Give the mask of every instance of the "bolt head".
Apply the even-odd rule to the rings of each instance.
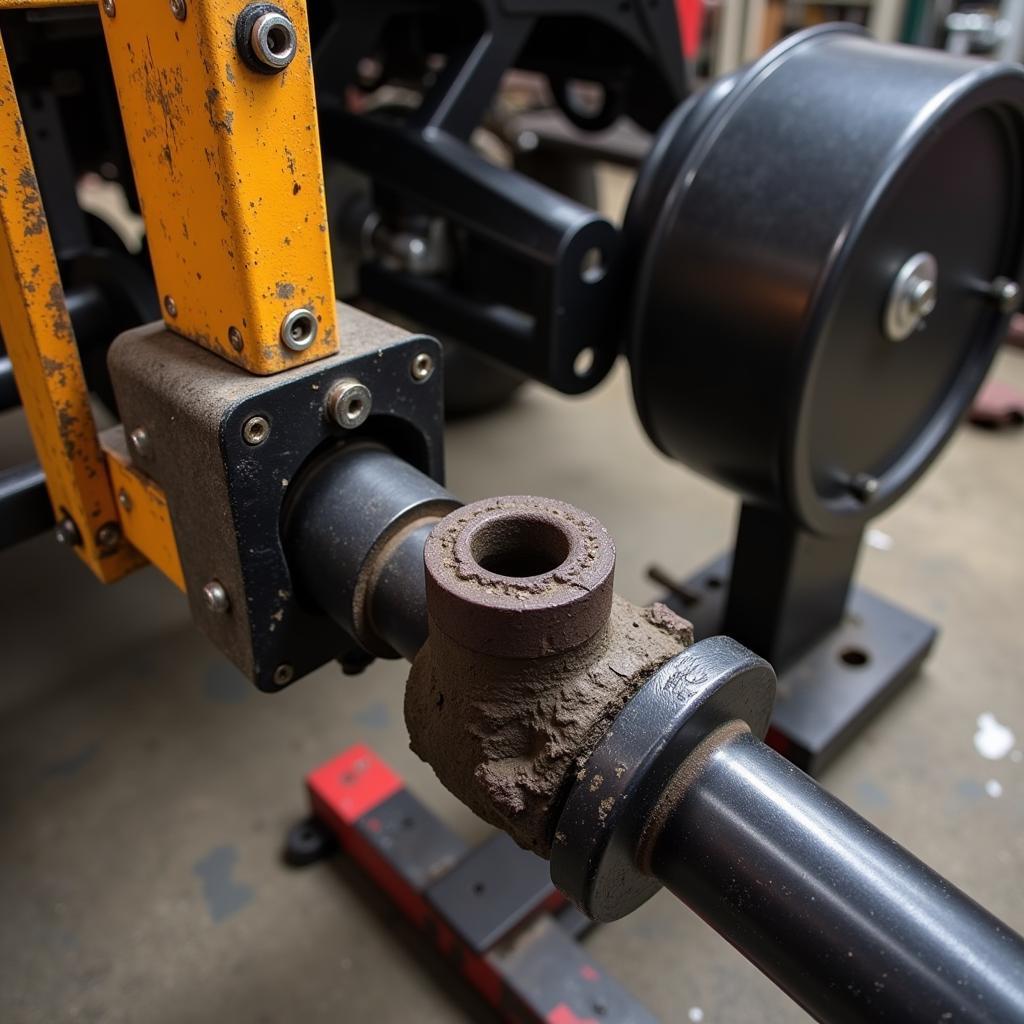
[[[249,445],[256,446],[260,445],[266,441],[270,434],[270,424],[267,418],[261,415],[255,415],[246,420],[242,429],[243,440]]]
[[[877,478],[867,473],[858,473],[850,480],[849,487],[850,493],[859,501],[863,503],[870,501],[879,490],[880,483]]]
[[[131,511],[133,503],[130,496],[126,490],[122,488],[118,493],[118,500],[119,504],[126,512]]]
[[[228,331],[228,341],[234,351],[241,352],[243,348],[244,344],[243,336],[237,327],[231,326]]]
[[[372,395],[367,387],[355,379],[346,378],[333,385],[328,392],[325,402],[325,411],[330,420],[344,429],[354,429],[362,425],[370,415],[372,404]]]
[[[1002,313],[1011,313],[1016,311],[1020,304],[1021,297],[1020,286],[1015,282],[1007,278],[1002,277],[996,279],[993,283],[993,294]]]
[[[282,687],[286,685],[292,681],[294,677],[294,669],[292,665],[286,663],[282,663],[275,668],[273,675],[273,681],[277,686]]]
[[[57,542],[69,547],[75,547],[81,545],[81,537],[74,521],[70,516],[64,516],[58,522],[55,529],[55,538]]]
[[[230,600],[226,590],[219,580],[214,579],[205,584],[202,591],[203,600],[206,607],[211,613],[224,614],[230,610]]]
[[[148,457],[151,453],[151,442],[147,430],[143,427],[137,427],[130,432],[129,437],[130,444],[133,451],[136,455],[142,458]]]
[[[421,352],[414,356],[410,365],[410,373],[413,379],[420,383],[427,381],[432,375],[434,371],[434,359],[428,352]]]
[[[111,522],[102,525],[97,531],[96,536],[96,542],[99,548],[105,551],[109,551],[117,547],[121,540],[122,536],[122,532],[120,526],[116,523]]]
[[[280,339],[283,345],[294,351],[303,351],[308,348],[316,338],[318,330],[318,324],[315,316],[311,310],[304,308],[299,308],[289,313],[282,322],[280,329]]]
[[[187,5],[186,0],[170,0],[170,9],[174,17],[180,21],[184,21],[187,16]]]
[[[102,5],[104,12],[108,18],[114,18],[116,15],[116,5],[115,0],[103,0]]]
[[[176,318],[178,314],[176,303],[172,296],[168,294],[164,296],[163,303],[166,312],[171,318]]]
[[[278,72],[287,67],[295,57],[297,46],[297,37],[294,25],[288,17],[280,12],[268,11],[255,19],[250,32],[250,44],[253,54],[260,63],[269,69]]]

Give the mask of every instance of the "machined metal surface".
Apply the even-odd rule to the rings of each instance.
[[[1024,939],[745,730],[724,734],[669,798],[657,838],[650,839],[644,867],[819,1021],[835,1024],[891,1019],[920,1024],[950,1020],[981,1024],[1003,1024],[1024,1019]]]
[[[347,650],[354,642],[330,617],[299,599],[285,557],[281,532],[285,497],[312,455],[359,433],[381,441],[430,478],[442,476],[440,379],[422,384],[410,379],[408,365],[416,352],[428,351],[441,358],[435,341],[407,333],[349,307],[338,307],[349,337],[347,353],[265,379],[257,378],[156,324],[125,334],[111,347],[110,368],[126,435],[144,430],[146,456],[133,451],[134,467],[164,491],[194,621],[235,664],[262,688],[273,692],[281,687],[278,665],[288,664],[294,680]],[[336,381],[355,375],[374,389],[374,413],[357,431],[340,429],[323,414],[324,399]],[[202,590],[211,578],[220,581],[232,600],[227,614],[210,612]],[[260,444],[252,444],[252,421],[258,416],[269,425]]]
[[[414,657],[428,634],[422,546],[434,525],[461,503],[437,482],[379,444],[357,442],[328,451],[303,469],[289,496],[283,527],[286,554],[297,584],[307,599],[325,612],[368,651],[382,657]]]
[[[1024,1019],[1024,940],[760,741],[768,720],[775,680],[769,665],[729,638],[716,637],[701,641],[660,668],[623,708],[576,778],[559,819],[551,860],[553,880],[585,913],[598,920],[614,920],[635,909],[664,885],[818,1020],[830,1024],[891,1018],[917,1023],[959,1019],[978,1024]]]
[[[560,815],[551,854],[552,879],[586,915],[597,921],[613,921],[635,910],[658,891],[663,883],[636,866],[637,851],[664,790],[688,756],[719,728],[738,722],[761,738],[767,731],[775,689],[775,675],[768,663],[726,636],[705,639],[661,666],[624,707],[605,736],[580,771]]]

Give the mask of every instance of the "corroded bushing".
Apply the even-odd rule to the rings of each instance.
[[[428,608],[432,627],[440,630],[462,646],[483,654],[518,658],[544,656],[571,649],[591,639],[605,627],[611,611],[615,557],[614,542],[598,520],[563,502],[530,497],[503,497],[476,502],[447,517],[431,534],[425,549]]]
[[[570,783],[621,708],[657,667],[692,642],[692,627],[662,605],[640,608],[613,594],[614,545],[599,521],[568,504],[540,498],[504,497],[478,502],[451,513],[434,527],[425,549],[429,638],[414,661],[406,693],[406,718],[413,750],[431,764],[441,781],[480,816],[508,832],[520,845],[548,856],[560,807]]]

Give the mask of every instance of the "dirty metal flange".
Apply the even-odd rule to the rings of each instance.
[[[732,722],[762,739],[768,728],[777,680],[769,664],[729,637],[708,637],[662,665],[624,706],[577,776],[559,816],[551,853],[552,880],[587,916],[596,921],[612,921],[629,914],[657,892],[662,883],[646,871],[642,863],[646,833],[657,825],[656,807],[674,780],[685,784],[685,762]]]
[[[433,530],[424,550],[431,625],[468,649],[493,656],[519,658],[541,657],[570,650],[593,638],[608,622],[612,606],[615,547],[609,534],[597,519],[564,502],[525,496],[507,496],[475,502],[448,516]]]

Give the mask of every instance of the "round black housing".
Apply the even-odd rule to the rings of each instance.
[[[626,242],[641,259],[628,342],[636,404],[648,434],[664,452],[757,502],[781,508],[806,528],[824,536],[851,532],[898,498],[935,458],[977,390],[1002,335],[1021,269],[1024,177],[1024,70],[917,48],[877,44],[855,27],[831,25],[796,34],[754,63],[682,105],[662,129],[640,176],[626,217]]]

